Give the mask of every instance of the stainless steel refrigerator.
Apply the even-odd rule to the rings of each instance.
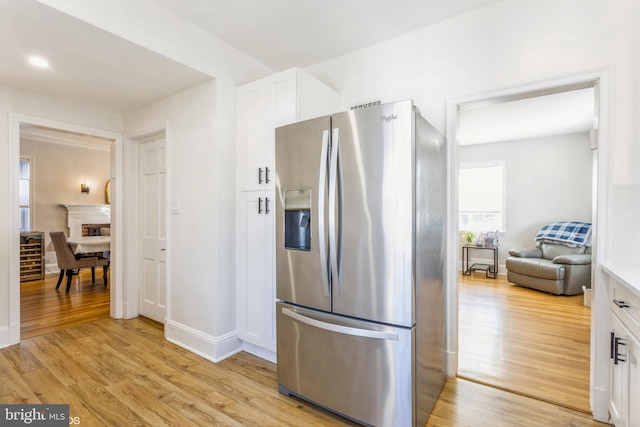
[[[366,425],[385,426],[424,426],[445,381],[443,337],[444,291],[443,287],[446,167],[444,137],[419,114],[411,100],[356,109],[276,128],[276,283],[277,365],[279,389],[282,394],[297,396]]]

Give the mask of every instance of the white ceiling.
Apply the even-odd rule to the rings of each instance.
[[[306,67],[391,38],[404,34],[502,0],[291,0],[151,0],[277,71],[297,66]]]
[[[462,108],[459,114],[459,128],[458,137],[460,145],[468,145],[543,137],[547,136],[583,132],[587,132],[594,129],[595,107],[595,92],[593,87],[575,89],[565,92],[555,93],[504,102],[493,102],[478,107]]]
[[[126,112],[181,91],[212,78],[33,0],[0,0],[0,84],[115,112]],[[500,0],[348,0],[270,0],[153,0],[158,4],[278,71],[295,66],[302,67],[322,61],[481,7]],[[45,56],[51,63],[50,70],[37,70],[27,65],[26,57],[35,54]]]

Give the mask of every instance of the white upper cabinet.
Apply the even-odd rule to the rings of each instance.
[[[297,68],[293,68],[266,78],[240,86],[237,90],[237,134],[238,186],[241,191],[252,190],[265,190],[275,188],[274,182],[275,174],[274,166],[275,128],[295,122],[336,112],[338,107],[338,94],[331,88]]]
[[[264,169],[267,163],[266,118],[266,97],[265,82],[261,80],[240,87],[237,91],[237,128],[238,182],[240,189],[259,189],[264,179]],[[262,177],[258,176],[260,167]]]

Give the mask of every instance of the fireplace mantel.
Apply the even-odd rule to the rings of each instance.
[[[111,224],[111,206],[104,204],[95,204],[91,205],[83,204],[61,204],[68,210],[68,219],[69,237],[74,238],[82,236],[82,228],[84,224]]]

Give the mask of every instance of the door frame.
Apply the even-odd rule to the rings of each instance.
[[[595,249],[593,253],[592,272],[591,345],[590,386],[590,400],[594,419],[606,422],[608,418],[608,360],[607,345],[603,345],[608,339],[607,288],[600,266],[608,261],[609,245],[609,212],[608,201],[611,190],[610,163],[610,149],[612,138],[611,100],[613,95],[613,84],[609,67],[584,73],[496,90],[474,95],[447,99],[446,122],[447,137],[449,142],[447,155],[449,172],[447,182],[449,190],[447,204],[448,213],[445,280],[446,286],[446,372],[449,377],[456,377],[458,366],[458,227],[457,214],[458,210],[459,130],[459,110],[462,105],[482,102],[493,103],[508,99],[514,99],[530,92],[542,92],[546,90],[589,82],[595,82],[595,106],[598,120],[595,124],[597,149],[593,152],[593,203],[592,220],[594,228],[593,238]]]
[[[112,181],[111,208],[111,226],[113,230],[110,284],[110,316],[116,318],[122,318],[125,303],[123,290],[122,261],[124,257],[124,250],[122,239],[118,238],[123,222],[122,197],[123,155],[123,138],[121,134],[109,131],[39,117],[13,113],[9,113],[8,121],[9,193],[8,202],[10,206],[18,206],[18,167],[20,155],[20,128],[22,124],[46,127],[71,132],[90,135],[115,141],[111,145],[111,154],[110,177]],[[19,217],[17,209],[9,209],[9,223],[11,228],[15,229],[17,233],[10,233],[9,272],[9,345],[20,343],[20,292],[19,269]]]
[[[169,155],[170,141],[168,123],[149,127],[133,133],[126,134],[124,143],[126,155],[124,160],[125,179],[126,185],[124,189],[123,199],[125,203],[123,214],[127,227],[127,232],[123,239],[127,250],[127,259],[132,260],[124,268],[124,279],[127,284],[125,291],[126,306],[122,317],[129,319],[140,315],[141,274],[139,268],[139,261],[142,256],[141,231],[141,222],[138,210],[140,195],[140,148],[141,144],[160,138],[164,138],[167,152],[166,164],[166,195],[170,194],[170,160]],[[166,228],[167,244],[170,240],[170,221],[169,212],[166,212]],[[169,247],[167,248],[166,277],[170,277]],[[167,297],[165,323],[168,320],[170,302]],[[167,296],[169,295],[169,283],[167,279]]]

